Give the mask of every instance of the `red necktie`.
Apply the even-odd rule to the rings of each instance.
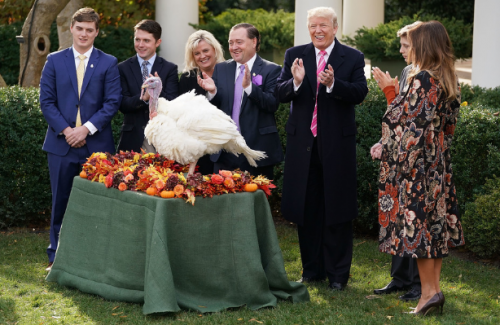
[[[319,74],[323,71],[324,71],[326,64],[324,57],[327,53],[326,51],[320,51],[320,57],[318,65],[317,74],[317,84],[316,99],[311,126],[311,130],[315,138],[317,135],[317,100],[319,89],[320,82],[319,81]]]

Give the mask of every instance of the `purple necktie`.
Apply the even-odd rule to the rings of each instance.
[[[234,95],[233,107],[232,114],[232,118],[238,128],[240,131],[239,118],[242,99],[242,95],[243,91],[242,82],[244,75],[244,71],[245,67],[244,65],[240,65],[240,72],[235,82]]]

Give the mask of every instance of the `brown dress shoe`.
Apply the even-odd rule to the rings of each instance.
[[[49,262],[48,266],[45,270],[46,272],[50,272],[53,264],[53,262]]]

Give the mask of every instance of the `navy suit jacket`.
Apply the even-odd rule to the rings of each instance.
[[[331,93],[327,93],[324,85],[320,84],[317,100],[318,115],[317,143],[320,157],[323,167],[324,196],[326,221],[328,225],[350,221],[357,216],[356,155],[356,128],[354,107],[363,101],[368,91],[364,70],[364,54],[340,43],[335,38],[335,44],[326,66],[331,65],[334,71],[334,86]],[[282,213],[286,219],[302,225],[305,215],[305,201],[308,179],[308,174],[314,137],[310,129],[315,104],[317,84],[317,74],[316,54],[313,43],[287,49],[284,64],[276,89],[277,98],[282,102],[291,102],[291,111],[285,128],[287,133],[287,142],[282,199]],[[294,91],[291,67],[295,58],[302,58],[306,74],[302,83],[297,92]]]
[[[262,83],[260,86],[253,83],[251,92],[249,96],[243,90],[243,95],[239,120],[241,133],[249,147],[254,150],[265,151],[268,157],[257,162],[259,168],[265,166],[276,164],[283,161],[283,153],[274,115],[278,108],[279,104],[274,94],[277,78],[280,72],[280,67],[276,64],[263,59],[257,55],[251,71],[252,76],[262,75]],[[212,77],[217,87],[217,91],[216,95],[211,102],[220,109],[230,116],[232,115],[235,81],[236,63],[233,59],[217,64]],[[211,160],[216,162],[221,154],[211,155]]]
[[[75,61],[72,48],[71,47],[49,55],[43,69],[40,84],[40,106],[48,125],[46,136],[43,146],[43,150],[56,155],[65,156],[70,148],[61,132],[68,127],[75,127],[77,113],[79,105],[82,125],[89,121],[97,128],[97,132],[86,137],[87,147],[90,153],[97,152],[106,152],[115,153],[115,148],[110,121],[117,112],[122,98],[119,75],[117,65],[117,59],[95,48],[91,53],[85,72],[80,99],[78,97],[78,90]]]
[[[139,153],[144,139],[144,130],[149,120],[149,105],[139,99],[140,97],[142,83],[142,72],[138,60],[137,55],[134,56],[120,63],[118,67],[120,75],[123,99],[120,106],[120,111],[124,114],[124,118],[121,133],[118,150],[128,151],[133,150]],[[156,71],[161,79],[163,88],[160,96],[168,100],[174,100],[178,95],[178,70],[176,65],[162,58],[157,55],[151,70],[153,76]]]

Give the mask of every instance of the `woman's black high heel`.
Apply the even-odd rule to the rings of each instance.
[[[442,313],[445,300],[443,295],[442,292],[436,294],[418,311],[413,311],[409,313],[421,316],[425,316],[431,311],[435,308],[436,308],[440,309],[441,313]]]

